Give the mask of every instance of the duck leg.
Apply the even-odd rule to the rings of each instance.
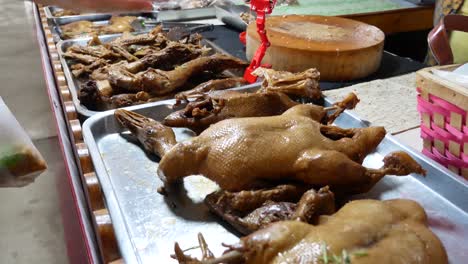
[[[216,54],[208,57],[200,57],[198,58],[183,64],[171,71],[165,71],[153,69],[150,69],[140,74],[143,90],[155,95],[160,95],[172,92],[180,88],[193,76],[206,72],[218,73],[228,69],[239,69],[247,67],[247,63],[231,56],[220,54]]]
[[[326,187],[321,188],[318,192],[312,189],[303,194],[301,198],[297,204],[296,209],[291,219],[309,223],[316,224],[319,216],[324,215],[330,215],[335,213],[335,199],[334,195],[330,190],[328,186],[324,186]]]
[[[327,187],[321,188],[318,192],[313,189],[307,190],[306,186],[288,185],[280,185],[273,188],[248,191],[233,192],[219,191],[210,194],[205,198],[205,202],[213,213],[217,215],[234,227],[237,230],[243,234],[248,234],[257,230],[273,222],[288,220],[296,220],[311,223],[316,223],[318,215],[335,213],[334,194]]]
[[[370,178],[370,182],[353,186],[346,187],[348,193],[365,193],[369,191],[372,187],[386,175],[404,176],[413,173],[419,174],[425,176],[426,172],[414,159],[405,152],[401,151],[397,151],[389,154],[383,158],[384,164],[380,169],[367,169],[366,176]]]
[[[330,107],[324,108],[325,111],[329,111],[334,110],[336,111],[330,115],[327,116],[327,118],[324,123],[328,124],[332,124],[341,113],[343,113],[346,109],[350,110],[355,108],[356,106],[360,101],[356,94],[354,93],[350,93],[341,101],[336,103],[332,106]]]
[[[296,162],[295,166],[296,172],[296,179],[302,182],[315,185],[330,185],[331,189],[337,193],[342,194],[355,194],[367,192],[371,188],[386,175],[404,176],[413,173],[423,174],[426,172],[409,155],[403,152],[395,152],[388,155],[384,158],[384,166],[379,169],[372,169],[364,167],[359,163],[354,161],[344,154],[337,151],[320,151],[310,150],[303,153]]]
[[[231,192],[222,190],[211,193],[205,199],[205,203],[212,209],[218,208],[222,211],[229,211],[241,213],[247,213],[259,207],[267,201],[280,202],[297,202],[300,198],[309,188],[306,186],[288,184],[286,185],[279,185],[272,188],[267,188],[247,191]]]

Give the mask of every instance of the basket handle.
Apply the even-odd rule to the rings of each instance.
[[[428,36],[428,45],[433,54],[436,61],[441,65],[453,64],[453,54],[449,42],[449,38],[448,31],[454,31],[452,30],[468,32],[468,16],[450,14],[441,19],[440,21],[431,31]]]

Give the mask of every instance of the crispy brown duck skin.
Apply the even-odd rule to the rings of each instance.
[[[319,85],[320,73],[315,69],[309,69],[303,72],[298,73],[294,73],[283,71],[277,71],[272,69],[258,68],[251,74],[263,78],[262,87],[259,92],[266,91],[280,91],[286,94],[304,97],[314,100],[321,99],[322,95]]]
[[[308,190],[304,186],[284,185],[280,185],[270,190],[266,189],[262,189],[254,191],[243,191],[236,193],[232,193],[225,191],[218,191],[208,195],[205,199],[205,202],[211,211],[233,226],[237,230],[243,234],[248,234],[262,228],[274,222],[288,220],[296,220],[311,223],[316,223],[319,215],[328,215],[335,212],[335,205],[334,196],[328,187],[321,188],[318,192],[313,189]],[[239,207],[240,200],[245,207]],[[254,200],[253,197],[258,198]]]
[[[147,92],[154,95],[163,95],[175,91],[184,86],[189,78],[195,75],[200,74],[203,72],[207,72],[218,73],[228,69],[240,69],[244,68],[248,65],[246,62],[231,56],[222,54],[216,54],[208,57],[200,57],[186,63],[185,63],[171,71],[164,71],[156,69],[150,69],[142,73],[139,73],[139,79],[141,77],[142,89]]]
[[[242,77],[234,77],[230,78],[211,80],[198,85],[194,88],[190,90],[181,92],[176,94],[175,97],[176,101],[176,105],[182,102],[188,102],[188,99],[191,98],[198,97],[203,94],[211,91],[224,90],[231,88],[235,88],[249,83]]]
[[[211,255],[204,254],[200,260],[186,256],[176,242],[176,258],[180,263],[205,264],[223,263],[228,264],[254,264],[333,263],[342,263],[365,264],[369,263],[394,264],[404,264],[408,263],[421,264],[425,263],[438,264],[448,264],[448,257],[443,245],[436,235],[429,229],[425,211],[419,204],[413,201],[404,199],[396,199],[387,201],[369,200],[357,200],[348,203],[331,216],[320,217],[318,225],[312,225],[299,221],[282,221],[274,223],[247,236],[241,238],[237,244],[231,245],[224,245],[229,248],[222,256],[215,258]],[[209,250],[205,240],[199,236],[199,242],[205,252]]]

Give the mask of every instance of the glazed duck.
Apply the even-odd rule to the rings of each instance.
[[[271,264],[291,264],[295,263],[314,264],[350,263],[357,264],[379,263],[384,264],[422,264],[426,263],[437,264],[448,264],[448,258],[445,250],[440,240],[427,226],[427,217],[423,208],[415,202],[410,200],[399,199],[386,201],[368,200],[360,200],[349,202],[333,215],[320,217],[318,225],[314,226],[300,221],[283,221],[272,224],[241,239],[237,244],[228,246],[228,250],[220,257],[214,258],[202,236],[199,234],[199,241],[203,254],[203,259],[199,260],[186,256],[176,242],[174,257],[181,263],[190,264],[240,263]]]
[[[187,84],[188,79],[205,72],[209,72],[214,74],[223,72],[224,70],[231,69],[241,69],[246,67],[246,62],[228,55],[220,54],[213,54],[215,55],[199,57],[182,64],[174,69],[169,71],[151,68],[145,71],[134,74],[122,67],[115,73],[111,77],[112,82],[119,87],[124,88],[130,92],[134,92],[145,91],[154,96],[158,96],[174,92],[178,89]]]
[[[386,174],[405,175],[412,173],[424,173],[421,167],[407,154],[398,152],[388,155],[384,166],[379,169],[366,168],[361,165],[365,157],[376,148],[385,135],[385,129],[381,127],[346,129],[320,124],[327,114],[323,107],[310,104],[303,104],[294,106],[279,116],[227,119],[212,125],[198,136],[177,144],[173,130],[156,121],[126,110],[116,110],[115,115],[119,122],[136,136],[143,145],[145,149],[161,157],[158,173],[166,187],[181,181],[184,177],[196,174],[200,174],[216,182],[222,190],[235,192],[260,188],[268,184],[288,181],[313,186],[330,186],[332,190],[339,190],[345,193],[356,193],[365,192],[379,181]]]
[[[198,133],[204,130],[213,124],[225,119],[245,117],[253,117],[272,116],[279,115],[292,107],[300,104],[293,100],[285,93],[278,89],[271,91],[267,88],[263,88],[255,93],[247,93],[229,90],[225,91],[213,91],[203,94],[196,100],[187,104],[183,110],[176,111],[169,115],[164,119],[163,124],[172,127],[186,127]],[[358,104],[359,100],[355,94],[351,92],[343,101],[339,102],[328,108],[323,108],[323,113],[329,110],[335,110],[334,114],[329,116],[324,114],[321,122],[325,124],[331,124],[336,118],[340,114],[346,109],[352,109]]]

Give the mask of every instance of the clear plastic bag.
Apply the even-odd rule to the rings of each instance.
[[[21,187],[33,182],[38,175],[47,169],[46,163],[42,156],[36,148],[27,134],[18,122],[0,97],[0,187]]]

